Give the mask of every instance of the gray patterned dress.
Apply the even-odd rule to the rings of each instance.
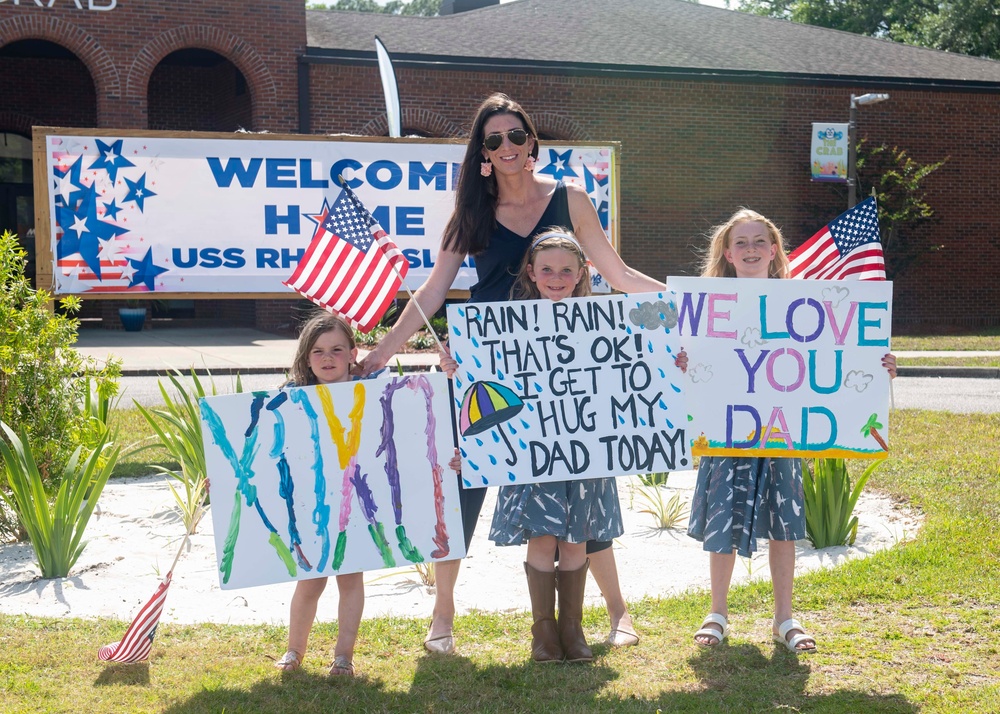
[[[805,538],[805,515],[801,460],[796,458],[701,457],[690,513],[688,535],[702,542],[704,551],[727,554],[735,550],[740,556],[749,557],[757,548],[757,538],[786,541]]]
[[[624,532],[616,483],[614,478],[598,478],[500,487],[489,537],[496,545],[520,545],[534,537],[550,535],[568,543],[581,543],[591,540],[609,542]]]

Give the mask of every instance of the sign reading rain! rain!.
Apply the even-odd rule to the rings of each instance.
[[[612,296],[454,305],[448,307],[451,352],[459,364],[454,383],[464,487],[477,487],[601,477],[664,471],[691,467],[686,433],[688,414],[681,388],[681,373],[673,361],[679,349],[676,303],[672,292]]]
[[[208,397],[200,402],[207,470],[212,482],[212,512],[221,585],[225,589],[372,570],[464,557],[465,551],[457,484],[447,464],[453,452],[447,381],[443,374],[427,374]]]
[[[693,419],[691,430],[694,455],[843,457],[884,458],[888,451],[889,375],[880,360],[890,349],[892,283],[883,281],[846,281],[683,278],[669,277],[668,284],[678,295],[678,326],[689,361],[685,384]]]

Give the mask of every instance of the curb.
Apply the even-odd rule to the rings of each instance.
[[[286,367],[265,367],[227,367],[211,368],[199,367],[193,369],[194,374],[200,377],[263,375],[269,374],[286,375],[290,369]],[[170,369],[140,368],[122,368],[121,377],[150,377],[165,378],[176,374],[175,370]],[[428,365],[402,365],[402,371],[406,373],[425,372],[429,371]],[[189,376],[192,372],[192,368],[177,370],[184,376]],[[394,365],[392,371],[396,370]]]
[[[959,367],[937,366],[897,366],[897,376],[916,377],[959,378],[971,378],[1000,379],[1000,368],[990,367]]]

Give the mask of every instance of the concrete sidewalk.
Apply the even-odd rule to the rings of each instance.
[[[112,355],[122,359],[124,376],[164,376],[174,369],[188,372],[193,368],[199,374],[209,373],[216,375],[282,373],[290,367],[298,340],[278,336],[251,328],[162,328],[132,332],[97,329],[81,329],[76,347],[83,354],[103,361]],[[899,376],[1000,378],[1000,369],[989,367],[931,367],[899,367]],[[395,366],[397,359],[405,371],[422,371],[439,362],[435,352],[424,353],[398,354],[388,365]],[[961,357],[988,356],[999,352],[908,352],[896,352],[897,358],[918,357]]]
[[[80,330],[76,348],[83,354],[103,361],[112,355],[123,360],[123,376],[165,376],[175,369],[186,373],[193,369],[200,375],[210,373],[214,375],[283,373],[291,367],[298,341],[250,328],[165,328],[132,332],[96,329]],[[437,353],[398,354],[388,366],[395,366],[397,358],[405,371],[426,370],[429,366],[438,364]]]

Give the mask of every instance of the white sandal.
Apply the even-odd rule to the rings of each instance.
[[[772,635],[775,642],[784,646],[790,651],[794,653],[811,653],[816,651],[816,643],[814,637],[806,633],[805,629],[795,618],[791,618],[778,625],[778,629],[779,635]],[[788,633],[794,630],[798,630],[800,634],[795,634],[789,640],[787,637]],[[810,642],[813,644],[802,647],[797,646],[804,642]]]
[[[721,643],[728,637],[730,630],[728,622],[725,616],[717,613],[710,613],[703,621],[700,629],[694,634],[695,638],[700,637],[713,637],[717,641],[710,643],[705,643],[698,640],[695,640],[699,645],[709,647],[715,646]],[[721,632],[717,629],[708,627],[709,623],[717,625],[721,628]]]

